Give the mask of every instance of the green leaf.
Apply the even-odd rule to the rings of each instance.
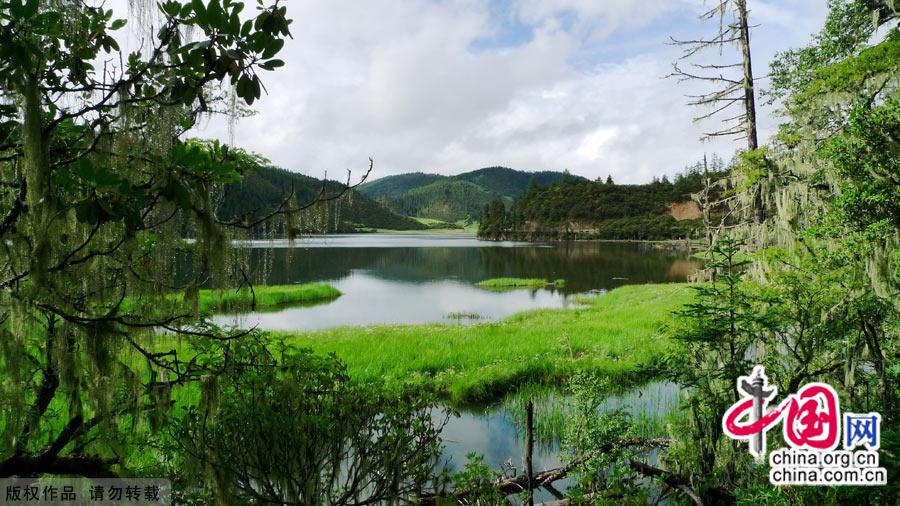
[[[225,14],[218,0],[210,0],[210,1],[207,7],[207,19],[209,24],[217,28],[222,28],[224,24]]]
[[[261,30],[263,27],[266,21],[270,16],[270,12],[266,10],[261,13],[256,19],[253,27],[257,30]]]
[[[270,39],[265,48],[262,54],[262,59],[267,59],[271,58],[281,50],[285,43],[284,39]]]
[[[127,21],[126,19],[117,19],[112,22],[110,26],[110,30],[114,31],[120,29],[126,25]]]
[[[31,18],[37,13],[39,5],[39,0],[27,0],[24,8],[23,17],[27,18]]]
[[[109,53],[111,50],[118,51],[120,50],[119,46],[116,40],[112,37],[107,36],[104,40],[103,44],[104,48]]]
[[[261,64],[260,63],[260,67],[266,70],[270,71],[275,69],[284,65],[284,61],[277,59],[272,59],[274,60],[269,60]]]
[[[236,88],[236,92],[239,97],[245,100],[249,99],[248,103],[253,101],[249,98],[252,96],[250,78],[246,75],[242,75],[238,81]]]
[[[180,14],[182,6],[178,2],[169,0],[171,1],[163,3],[163,11],[168,15],[172,17],[178,16]]]
[[[207,24],[207,13],[206,8],[201,0],[192,0],[191,5],[199,23],[203,24]]]
[[[9,4],[10,12],[15,20],[16,19],[24,18],[25,7],[21,0],[10,0]]]
[[[253,88],[254,96],[257,99],[261,97],[261,83],[257,76],[252,77],[252,84]]]

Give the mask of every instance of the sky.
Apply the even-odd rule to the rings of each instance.
[[[702,131],[716,128],[714,123],[693,124],[692,117],[703,111],[685,105],[685,94],[697,91],[696,85],[665,78],[680,50],[666,43],[670,37],[697,37],[716,28],[697,19],[705,4],[702,0],[291,0],[287,3],[293,37],[279,55],[287,65],[262,77],[269,94],[253,105],[256,115],[241,119],[231,131],[225,117],[208,118],[193,135],[221,139],[265,156],[276,165],[315,177],[343,175],[348,168],[359,174],[374,157],[373,178],[413,171],[452,174],[498,165],[524,170],[566,170],[592,179],[609,175],[618,183],[642,183],[664,174],[671,176],[711,152],[729,158],[742,142],[729,139],[700,142]],[[825,0],[749,0],[755,76],[764,77],[775,52],[804,45],[822,25],[826,12]],[[761,108],[759,121],[761,141],[774,133],[779,120],[771,108]],[[726,53],[721,62],[735,57]]]

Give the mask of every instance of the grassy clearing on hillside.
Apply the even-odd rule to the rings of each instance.
[[[527,383],[551,384],[559,382],[577,370],[592,370],[622,378],[637,376],[646,367],[657,362],[668,345],[660,329],[671,317],[671,311],[690,301],[691,293],[686,284],[627,285],[602,295],[585,299],[586,307],[571,309],[546,309],[524,312],[499,321],[468,326],[444,324],[345,327],[309,333],[279,333],[274,335],[292,344],[311,348],[318,352],[335,354],[347,364],[350,374],[357,378],[397,383],[414,381],[436,389],[456,404],[496,400],[519,385]]]
[[[340,291],[328,284],[316,283],[306,284],[263,286],[254,286],[256,308],[261,308],[296,303],[318,301],[335,298],[341,295]],[[248,288],[237,291],[230,289],[201,289],[199,293],[199,308],[202,313],[217,312],[224,312],[238,310],[249,310],[253,296]]]
[[[563,279],[558,279],[552,282],[542,278],[492,278],[476,283],[476,286],[484,288],[540,288],[552,285],[560,288],[565,286],[566,281]]]
[[[462,229],[464,221],[450,222],[440,220],[431,218],[421,217],[410,217],[413,219],[433,229]]]
[[[451,223],[430,218],[414,217],[410,217],[428,226],[428,229],[403,230],[376,228],[367,228],[363,227],[358,229],[357,232],[376,233],[384,233],[425,234],[448,233],[475,233],[478,229],[478,223],[465,220],[460,220]]]

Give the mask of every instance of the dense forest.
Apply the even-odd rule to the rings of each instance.
[[[398,214],[435,219],[450,222],[464,220],[475,221],[485,206],[497,198],[508,203],[525,191],[533,178],[540,185],[552,184],[563,179],[567,174],[552,171],[526,172],[503,167],[490,167],[451,176],[417,173],[389,176],[361,185],[358,191],[375,199]],[[574,180],[585,180],[576,176],[567,176]]]
[[[510,204],[495,199],[482,210],[478,235],[487,239],[612,239],[643,240],[688,239],[699,235],[702,222],[699,210],[680,217],[670,212],[670,205],[688,202],[712,181],[717,181],[725,174],[723,161],[714,155],[708,162],[704,161],[687,168],[670,182],[666,176],[644,185],[617,185],[609,178],[603,181],[563,178],[560,182],[541,187],[537,180],[533,180],[525,193]]]
[[[340,190],[342,183],[330,180],[324,183],[320,180],[278,168],[264,167],[246,174],[241,181],[228,184],[216,208],[218,218],[229,221],[242,216],[254,222],[274,211],[287,199],[291,207],[315,200],[317,194],[324,190],[326,194],[332,194]],[[395,213],[355,190],[351,190],[339,200],[318,204],[304,213],[297,223],[295,233],[353,232],[363,228],[374,228],[398,230],[420,230],[428,227],[417,221]],[[263,233],[264,224],[260,223],[253,231],[258,236]],[[286,230],[272,230],[278,236],[286,236]]]

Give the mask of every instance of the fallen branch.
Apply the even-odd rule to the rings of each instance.
[[[566,477],[570,472],[595,456],[608,452],[617,447],[637,446],[648,447],[668,447],[673,441],[668,438],[632,438],[612,443],[608,443],[599,448],[573,459],[564,466],[535,474],[534,479],[535,488],[544,487]],[[524,491],[527,485],[527,475],[523,474],[499,481],[499,490],[506,494],[514,494]]]
[[[594,457],[612,450],[618,447],[636,446],[647,447],[668,447],[674,440],[667,438],[631,438],[612,443],[608,443],[590,452],[584,454],[572,460],[563,466],[539,472],[534,475],[534,489],[546,487],[559,480],[564,478],[572,471]],[[497,489],[502,493],[507,495],[521,493],[527,489],[528,479],[527,473],[503,479],[497,483]],[[440,496],[426,496],[421,498],[422,504],[435,504]],[[450,492],[449,497],[464,498],[469,492],[465,490]]]
[[[0,477],[8,477],[12,476],[27,477],[37,476],[45,474],[60,475],[77,475],[95,478],[105,478],[115,476],[115,473],[110,469],[112,465],[118,463],[118,459],[112,458],[108,459],[90,456],[76,456],[62,457],[41,455],[37,456],[29,456],[21,455],[8,458],[0,463]]]
[[[631,460],[629,463],[629,467],[636,472],[649,478],[661,477],[664,483],[671,487],[683,491],[697,506],[702,506],[702,502],[699,496],[690,486],[687,480],[668,471],[645,463]]]

